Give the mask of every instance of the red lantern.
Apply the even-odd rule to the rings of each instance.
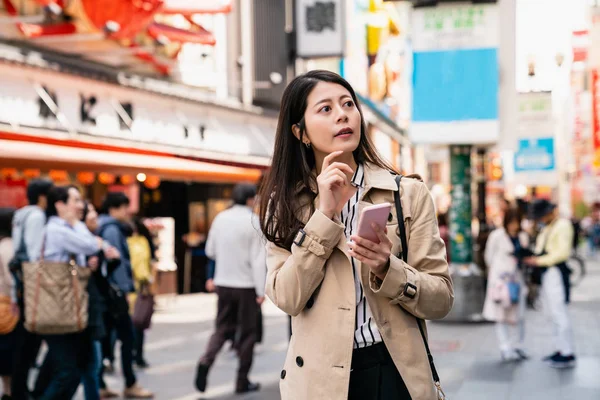
[[[105,185],[110,185],[114,183],[116,179],[115,176],[115,175],[109,173],[103,172],[98,175],[98,181],[101,183]]]
[[[17,177],[18,173],[17,169],[13,168],[3,168],[1,169],[0,170],[0,178],[2,178],[13,179]]]
[[[115,22],[119,24],[119,30],[110,36],[115,39],[126,39],[131,38],[143,30],[152,20],[155,13],[163,6],[163,0],[81,0],[84,14],[80,17],[87,17],[88,22],[92,24],[97,30],[103,30],[108,22]]]
[[[82,184],[87,186],[93,184],[95,180],[95,174],[92,172],[79,172],[77,175],[77,180]]]
[[[125,186],[132,184],[134,181],[134,177],[131,175],[123,175],[120,177],[120,181],[122,185],[127,185]]]
[[[49,173],[49,177],[55,182],[60,183],[64,183],[69,181],[69,176],[66,170],[50,170]]]
[[[145,186],[150,189],[157,189],[160,185],[160,178],[157,176],[147,176],[147,177],[144,183]]]
[[[40,177],[41,173],[39,169],[27,169],[23,170],[23,176],[28,179],[35,179]]]

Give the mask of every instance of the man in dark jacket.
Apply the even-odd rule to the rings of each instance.
[[[122,370],[124,375],[126,388],[124,392],[124,398],[152,398],[153,394],[139,386],[133,370],[133,349],[134,341],[132,323],[126,300],[126,295],[134,290],[133,277],[129,251],[126,238],[130,231],[128,227],[129,215],[129,200],[125,194],[120,193],[108,193],[102,207],[106,215],[100,216],[98,234],[118,250],[121,256],[119,264],[112,271],[107,271],[105,262],[102,267],[111,285],[113,293],[121,293],[120,308],[112,295],[114,301],[109,300],[108,304],[107,329],[115,329],[118,337],[122,344],[121,351]],[[104,371],[103,366],[100,375],[100,385],[103,396],[108,397],[115,393],[108,393],[103,377]]]

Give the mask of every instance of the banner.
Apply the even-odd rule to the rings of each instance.
[[[413,68],[413,106],[411,134],[411,140],[417,143],[448,144],[483,143],[497,142],[499,134],[498,111],[499,72],[498,59],[498,49],[500,37],[498,5],[451,4],[438,6],[434,8],[419,8],[414,10],[412,24],[414,45]]]
[[[592,128],[594,152],[594,161],[593,163],[597,173],[600,173],[600,71],[597,69],[593,69],[592,72]]]
[[[297,0],[295,9],[296,13],[296,24],[297,28],[296,33],[297,55],[301,58],[338,57],[343,57],[345,45],[344,6],[345,1],[339,0]]]
[[[559,183],[556,168],[555,135],[555,123],[553,115],[552,94],[548,92],[528,92],[518,94],[517,134],[516,149],[513,162],[515,177],[515,183],[531,186],[555,186]]]

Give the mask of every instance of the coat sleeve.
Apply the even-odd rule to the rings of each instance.
[[[344,225],[335,222],[316,209],[304,228],[305,235],[301,243],[292,245],[291,251],[278,247],[270,242],[266,245],[267,257],[267,273],[266,294],[275,305],[289,315],[296,316],[303,310],[308,300],[324,278],[324,272],[325,265],[344,230]]]
[[[378,295],[391,299],[391,304],[398,304],[406,310],[417,317],[424,319],[439,319],[445,317],[452,308],[454,297],[452,283],[446,258],[444,243],[439,234],[433,201],[424,183],[419,183],[418,193],[413,203],[413,210],[408,247],[408,258],[409,264],[392,255],[388,272],[383,281],[370,272],[370,287]]]

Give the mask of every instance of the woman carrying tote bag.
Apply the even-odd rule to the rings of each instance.
[[[107,257],[114,256],[115,250],[100,238],[94,236],[80,220],[84,205],[79,191],[75,186],[53,187],[48,195],[48,207],[47,211],[49,219],[45,230],[42,251],[42,260],[37,263],[24,264],[26,308],[27,312],[26,329],[45,333],[44,338],[48,346],[48,361],[53,368],[52,378],[38,400],[64,400],[72,398],[81,380],[81,372],[85,367],[81,363],[77,353],[86,337],[83,331],[87,325],[87,295],[86,288],[89,271],[85,274],[86,256],[91,256],[103,249]],[[52,290],[61,285],[65,292],[70,292],[74,302],[82,311],[78,315],[78,326],[68,327],[59,325],[57,321],[66,316],[56,315],[57,331],[69,329],[69,333],[48,334],[52,329],[48,315],[56,310],[48,310],[48,304],[41,301],[45,295],[52,297],[56,295]],[[45,274],[37,271],[44,268],[66,269],[71,273],[65,274]],[[61,282],[49,282],[50,275],[63,277]],[[46,321],[43,327],[38,324],[45,316]]]
[[[484,255],[486,263],[489,267],[487,291],[483,314],[486,319],[496,322],[496,330],[502,361],[506,362],[527,360],[529,357],[524,349],[525,333],[525,310],[528,291],[525,282],[523,271],[519,266],[517,256],[523,249],[527,249],[529,245],[528,235],[521,230],[521,219],[518,210],[509,210],[505,213],[503,227],[494,230],[489,236]],[[516,327],[517,331],[516,340],[512,340],[510,327]]]
[[[331,400],[437,400],[443,397],[433,365],[429,363],[423,319],[441,319],[452,309],[453,290],[445,254],[445,247],[438,230],[433,201],[425,185],[417,179],[396,180],[393,169],[376,151],[368,135],[363,115],[352,87],[339,75],[326,71],[312,71],[294,79],[283,94],[271,169],[261,191],[261,229],[267,240],[267,276],[266,294],[280,309],[292,316],[292,335],[280,382],[282,400],[326,399]],[[387,203],[394,204],[397,193],[399,206],[392,207],[385,229],[374,228],[378,238],[376,243],[355,235],[362,209],[367,205]]]

